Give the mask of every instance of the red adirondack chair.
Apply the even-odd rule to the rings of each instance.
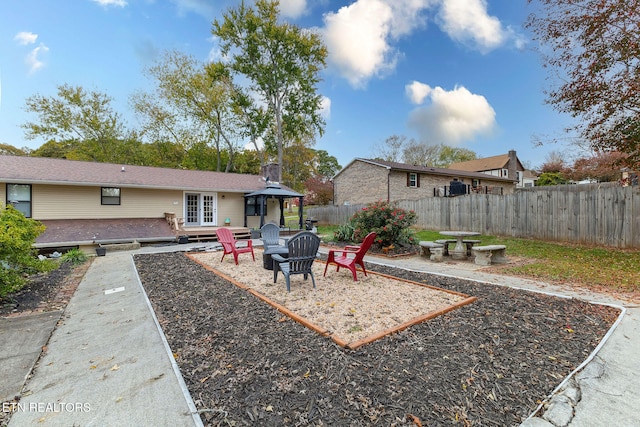
[[[236,266],[238,263],[238,255],[242,253],[251,253],[251,254],[255,262],[255,257],[252,244],[252,240],[247,240],[247,246],[237,247],[238,240],[236,240],[231,230],[223,227],[216,230],[218,242],[222,244],[223,248],[223,254],[221,262],[227,254],[233,254],[234,259]]]
[[[329,251],[327,263],[324,272],[324,276],[326,276],[327,269],[330,264],[336,264],[338,272],[341,266],[349,269],[352,273],[354,281],[357,281],[356,266],[359,265],[366,276],[367,275],[363,259],[365,254],[369,249],[373,242],[376,236],[376,232],[370,232],[365,238],[361,245],[357,246],[346,246],[342,249],[332,250]]]

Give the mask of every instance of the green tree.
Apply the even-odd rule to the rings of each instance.
[[[27,139],[44,138],[53,143],[76,145],[75,157],[85,160],[90,160],[102,162],[117,162],[114,146],[129,138],[122,117],[110,107],[113,99],[102,93],[94,91],[86,91],[80,86],[65,85],[58,86],[57,96],[51,97],[36,95],[27,98],[25,111],[38,114],[38,121],[28,122],[22,125]]]
[[[327,181],[333,178],[342,168],[339,163],[336,157],[329,155],[327,151],[323,150],[315,150],[315,165],[316,175],[322,179]]]
[[[440,143],[436,159],[429,166],[445,168],[454,163],[462,162],[476,159],[477,157],[476,153],[469,149],[447,146]]]
[[[31,155],[37,157],[60,158],[67,158],[68,153],[78,150],[82,143],[74,140],[70,141],[59,141],[51,140],[46,142],[36,149],[31,152]]]
[[[50,264],[41,262],[36,256],[36,251],[32,246],[36,239],[45,229],[44,225],[34,220],[25,218],[23,214],[12,206],[9,205],[5,207],[0,206],[0,299],[12,292],[19,290],[26,283],[24,275],[42,271],[51,268]]]
[[[162,59],[145,71],[156,80],[157,86],[154,93],[137,93],[131,98],[135,110],[141,117],[144,131],[154,142],[168,140],[183,146],[186,150],[203,143],[211,146],[214,150],[215,155],[213,163],[217,171],[222,170],[222,152],[226,150],[228,155],[225,167],[226,172],[231,170],[234,156],[238,149],[239,136],[235,131],[241,126],[234,112],[231,97],[233,88],[222,78],[223,74],[211,72],[205,64],[177,51],[165,52]],[[202,147],[196,149],[202,152]]]
[[[4,144],[0,143],[0,155],[26,156],[28,153],[26,149],[21,149],[8,144]]]
[[[315,172],[313,167],[315,155],[315,151],[307,146],[304,141],[300,140],[285,149],[284,158],[284,171],[281,171],[282,178],[287,185],[297,192],[304,193],[305,189],[304,184]]]
[[[267,106],[271,119],[277,150],[278,165],[281,165],[279,178],[281,182],[283,173],[285,140],[294,141],[311,130],[322,134],[324,130],[324,121],[320,114],[322,97],[316,92],[320,71],[325,68],[325,62],[327,51],[318,34],[309,30],[303,30],[294,25],[279,22],[278,1],[257,0],[254,8],[245,6],[244,1],[235,9],[229,9],[223,16],[222,22],[216,19],[213,23],[212,34],[220,40],[221,55],[229,59],[229,66],[235,75],[246,78],[252,90],[260,102]]]
[[[618,151],[628,155],[626,162],[632,166],[640,164],[640,93],[638,89],[640,82],[640,17],[638,0],[539,0],[540,7],[531,14],[526,26],[533,30],[544,52],[548,52],[543,58],[546,65],[557,74],[559,84],[547,92],[547,101],[559,111],[571,114],[578,122],[570,129],[575,131],[590,145],[591,151]]]
[[[261,171],[261,167],[263,164],[261,161],[260,153],[258,151],[250,149],[245,149],[242,151],[238,152],[234,159],[234,163],[232,172],[246,174],[259,175]]]
[[[568,181],[562,172],[542,172],[539,176],[536,182],[536,186],[546,186],[566,184],[568,183]]]

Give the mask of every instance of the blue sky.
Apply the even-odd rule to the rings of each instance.
[[[483,158],[516,149],[519,159],[532,168],[542,165],[551,151],[575,152],[557,144],[534,145],[533,138],[562,137],[562,129],[572,122],[544,103],[547,73],[522,22],[532,10],[525,0],[281,0],[281,17],[299,26],[320,31],[330,53],[319,90],[325,98],[326,131],[314,147],[335,156],[343,167],[355,157],[373,157],[376,148],[392,135],[401,135],[431,144],[439,143],[471,149]],[[24,111],[25,101],[31,95],[54,96],[58,85],[67,84],[105,93],[114,99],[113,107],[121,113],[130,127],[138,126],[129,105],[129,97],[138,90],[150,90],[152,83],[142,72],[167,50],[178,50],[203,61],[217,57],[218,47],[211,35],[211,23],[229,8],[239,5],[239,0],[15,0],[0,2],[0,142],[15,146],[37,148],[44,140],[26,140],[20,125],[37,119]]]

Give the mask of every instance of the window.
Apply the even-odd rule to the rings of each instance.
[[[407,173],[407,186],[415,188],[420,186],[419,175],[420,174],[414,173]]]
[[[32,196],[31,185],[27,184],[7,184],[6,189],[6,198],[7,196],[6,205],[10,204],[22,213],[25,217],[30,218],[32,215],[32,207],[31,200]]]
[[[112,187],[101,187],[101,205],[120,205],[121,199],[121,195],[120,188]]]
[[[246,197],[246,216],[260,216],[260,197],[254,196],[256,197]],[[267,203],[265,203],[264,208],[264,215],[267,216]]]

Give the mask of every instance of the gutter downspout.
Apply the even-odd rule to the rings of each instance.
[[[387,203],[391,203],[391,195],[390,182],[390,178],[391,168],[387,168],[388,172],[387,179]]]

